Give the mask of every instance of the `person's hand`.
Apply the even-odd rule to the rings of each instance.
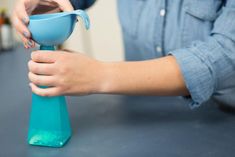
[[[34,14],[50,13],[64,11],[71,11],[74,9],[73,8],[69,0],[18,0],[13,11],[11,19],[14,27],[18,33],[21,39],[24,44],[25,48],[31,48],[35,46],[35,44],[33,40],[31,38],[31,34],[27,27],[27,26],[29,22],[29,15]]]
[[[31,59],[28,64],[29,72],[28,76],[30,81],[31,81],[30,86],[33,92],[41,96],[47,96],[70,95],[84,95],[96,93],[98,91],[99,91],[104,81],[104,66],[103,62],[98,61],[79,53],[71,53],[64,51],[36,51],[31,54]],[[42,88],[39,86],[46,86],[49,88]]]

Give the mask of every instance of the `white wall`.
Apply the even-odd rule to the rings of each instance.
[[[3,7],[7,7],[7,0],[0,0],[0,9]]]
[[[86,31],[84,27],[81,22],[77,26],[74,33],[70,38],[65,44],[66,48],[75,50],[80,52],[84,52],[96,58],[97,59],[109,61],[116,61],[123,60],[124,56],[121,32],[118,19],[117,12],[116,0],[98,0],[91,8],[87,10],[90,17],[91,23],[91,27],[89,31]]]
[[[7,14],[10,16],[16,1],[18,0],[0,0],[0,9],[5,8],[3,9],[7,9]],[[14,36],[18,42],[19,41],[20,41],[19,37],[16,33],[14,29],[13,28]]]
[[[16,1],[14,0],[0,0],[0,9],[5,8],[7,8],[8,14],[12,11],[14,2]]]

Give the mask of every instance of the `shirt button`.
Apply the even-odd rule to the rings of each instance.
[[[156,49],[157,52],[162,52],[162,48],[159,46],[157,46]]]
[[[160,16],[165,16],[166,12],[166,10],[165,9],[161,9],[160,12]]]

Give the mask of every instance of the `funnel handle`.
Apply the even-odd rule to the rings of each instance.
[[[71,13],[74,14],[80,17],[83,21],[87,30],[88,29],[90,28],[90,22],[89,17],[85,11],[81,10],[76,10]]]

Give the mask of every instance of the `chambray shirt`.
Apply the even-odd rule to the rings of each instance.
[[[211,98],[217,97],[228,104],[235,104],[235,17],[235,0],[117,0],[120,20],[123,32],[123,37],[125,48],[125,52],[126,59],[132,61],[152,59],[168,55],[173,55],[176,59],[179,65],[184,78],[185,83],[190,93],[190,107],[197,107]],[[70,0],[76,9],[85,9],[93,4],[94,0]]]

